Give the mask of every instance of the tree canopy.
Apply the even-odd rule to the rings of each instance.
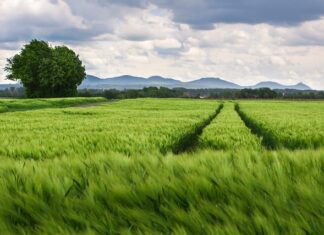
[[[78,56],[75,52],[65,46],[60,46],[52,47],[45,41],[32,40],[29,44],[25,45],[20,52],[13,57],[7,60],[7,64],[5,70],[8,72],[7,79],[20,82],[23,84],[27,96],[32,98],[41,97],[60,97],[75,96],[77,93],[77,86],[81,84],[85,77],[85,68]]]

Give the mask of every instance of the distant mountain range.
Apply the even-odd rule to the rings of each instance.
[[[116,89],[120,90],[129,89],[140,89],[151,86],[156,87],[162,87],[175,88],[180,87],[190,89],[241,89],[248,88],[255,89],[259,88],[282,89],[305,90],[312,90],[311,88],[303,83],[299,83],[295,85],[285,85],[271,81],[261,82],[253,86],[241,86],[237,84],[218,78],[209,77],[203,78],[196,80],[187,82],[183,82],[175,79],[170,78],[166,78],[159,76],[154,76],[147,78],[133,76],[127,75],[117,77],[102,79],[98,77],[90,75],[87,75],[86,78],[79,87],[79,89]],[[0,90],[12,87],[20,87],[20,84],[0,84]]]
[[[174,88],[179,87],[190,89],[237,89],[250,88],[255,89],[259,88],[282,89],[307,90],[311,90],[311,88],[303,83],[299,83],[295,85],[285,85],[271,81],[261,82],[253,86],[241,86],[237,84],[218,78],[209,77],[187,82],[183,82],[175,79],[170,78],[166,78],[159,76],[153,76],[148,78],[138,77],[127,75],[117,77],[102,79],[88,74],[86,78],[83,82],[78,88],[109,89],[117,89],[121,90],[126,89],[141,89],[149,86]]]

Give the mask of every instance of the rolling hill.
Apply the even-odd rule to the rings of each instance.
[[[303,83],[299,83],[295,85],[282,85],[282,84],[270,81],[265,81],[267,82],[261,82],[257,84],[255,84],[257,85],[250,87],[254,89],[268,87],[266,88],[275,89],[286,89],[303,90],[311,90],[311,88],[305,84]]]

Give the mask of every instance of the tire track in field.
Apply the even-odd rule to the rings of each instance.
[[[254,120],[246,115],[240,108],[239,104],[237,102],[235,105],[235,110],[238,114],[246,126],[246,127],[250,129],[252,133],[256,135],[261,138],[261,142],[263,146],[267,149],[271,150],[276,149],[279,147],[277,143],[276,139],[272,133],[268,130],[267,130],[260,125]]]
[[[0,105],[0,114],[9,113],[18,112],[35,111],[45,109],[56,109],[75,108],[88,108],[105,105],[106,104],[112,104],[117,102],[121,100],[107,100],[109,101],[99,102],[94,102],[79,104],[71,104],[64,106],[56,106],[52,107],[48,106],[40,107],[19,108],[8,108],[8,107],[4,105]]]
[[[0,113],[5,113],[9,111],[9,108],[8,107],[4,105],[0,105]]]
[[[216,111],[210,117],[199,124],[197,126],[193,132],[191,131],[189,132],[178,141],[172,148],[172,152],[175,154],[180,154],[186,152],[190,152],[194,151],[198,143],[198,140],[203,131],[218,115],[221,111],[223,109],[224,105],[222,102],[218,107]]]

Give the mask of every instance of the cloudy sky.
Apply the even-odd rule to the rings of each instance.
[[[292,84],[303,81],[315,89],[324,89],[324,0],[318,0],[152,0],[0,0],[0,83],[4,82],[5,74],[3,70],[7,59],[19,51],[20,47],[33,38],[47,40],[53,45],[65,44],[75,50],[83,61],[89,74],[105,77],[109,77],[126,74],[142,76],[160,75],[185,81],[210,76],[220,77],[245,86],[262,81],[271,80],[287,84]]]

